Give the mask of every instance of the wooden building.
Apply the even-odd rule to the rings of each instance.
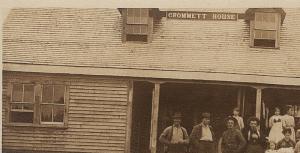
[[[40,8],[20,8],[11,10],[4,23],[3,34],[3,143],[3,152],[86,152],[109,153],[162,153],[162,145],[157,142],[157,138],[164,128],[170,124],[170,116],[176,109],[184,113],[183,124],[189,131],[199,120],[199,114],[204,111],[211,111],[213,126],[218,127],[217,135],[219,136],[224,126],[222,120],[229,115],[234,107],[239,107],[245,120],[252,115],[261,118],[261,127],[266,129],[273,107],[278,106],[293,105],[299,129],[300,105],[300,9],[271,8],[229,9],[144,9],[134,8],[106,9]]]

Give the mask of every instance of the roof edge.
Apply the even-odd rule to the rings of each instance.
[[[59,73],[64,74],[87,75],[111,76],[122,77],[135,77],[140,78],[163,79],[168,79],[191,80],[218,81],[248,83],[268,84],[275,85],[300,86],[300,77],[287,77],[269,76],[242,74],[215,73],[211,72],[194,72],[172,71],[152,70],[132,69],[110,68],[81,67],[62,66],[44,65],[19,64],[14,63],[3,63],[3,70],[6,71],[29,72],[44,73],[52,73],[56,74]]]

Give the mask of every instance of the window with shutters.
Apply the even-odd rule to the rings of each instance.
[[[138,41],[147,42],[148,38],[149,28],[149,9],[145,8],[129,8],[127,9],[126,10],[126,23],[125,27],[126,41]]]
[[[8,92],[8,123],[12,125],[29,125],[38,126],[43,125],[47,126],[49,125],[53,125],[66,126],[66,115],[68,96],[68,86],[63,83],[48,83],[44,84],[43,82],[29,83],[24,83],[20,81],[9,83]]]
[[[259,12],[255,12],[255,16],[253,22],[252,20],[251,29],[251,38],[252,36],[251,42],[251,46],[256,47],[276,48],[280,47],[279,46],[280,23],[280,14],[278,13],[271,13]]]

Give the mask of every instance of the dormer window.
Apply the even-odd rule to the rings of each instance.
[[[285,13],[283,9],[281,8],[249,8],[245,13],[245,18],[250,24],[250,46],[252,47],[265,48],[279,48],[280,40],[280,27],[283,22],[285,17]]]
[[[148,41],[149,29],[149,9],[145,8],[127,8],[125,12],[126,12],[126,17],[125,32],[126,38],[125,36],[126,41],[137,41],[146,42]]]
[[[257,47],[263,47],[278,48],[279,46],[279,42],[280,22],[280,17],[279,13],[269,13],[259,12],[255,12],[254,22],[252,25],[252,35],[253,39],[252,46]]]

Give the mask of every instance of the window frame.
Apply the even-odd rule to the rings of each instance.
[[[39,119],[39,123],[43,125],[63,125],[67,119],[66,119],[65,115],[66,117],[67,111],[66,112],[67,103],[66,105],[67,101],[66,102],[67,98],[67,86],[62,84],[48,84],[44,83],[40,86],[42,87],[41,89],[41,93],[39,107],[40,111],[42,109],[42,105],[52,105],[54,107],[56,105],[63,105],[64,107],[64,111],[63,122],[43,122],[42,119],[42,112],[40,112]],[[63,85],[64,87],[64,104],[60,104],[48,103],[43,103],[43,89],[44,85],[49,85],[53,86],[53,92],[52,99],[53,97],[55,92],[54,87],[56,85]],[[52,120],[53,118],[53,113],[54,115],[53,110],[54,108],[52,108]]]
[[[70,93],[70,84],[69,82],[61,81],[55,81],[51,80],[43,81],[32,81],[22,80],[16,79],[18,80],[13,79],[15,80],[10,80],[7,85],[6,100],[6,117],[4,125],[7,126],[34,127],[42,127],[63,128],[67,128],[69,115],[68,113],[69,109]],[[63,85],[65,88],[64,98],[65,102],[63,122],[51,122],[46,124],[41,122],[41,104],[42,86],[43,84],[56,85]],[[33,123],[29,123],[11,122],[11,109],[12,99],[13,93],[12,95],[13,89],[13,84],[33,84],[34,86],[34,98],[33,119]],[[37,95],[39,100],[36,99]]]
[[[151,29],[152,25],[150,21],[150,9],[148,8],[125,8],[123,12],[124,19],[123,24],[124,25],[123,30],[123,42],[130,42],[141,43],[145,43],[149,42],[149,34],[151,33]],[[140,22],[134,23],[128,23],[128,15],[129,9],[146,9],[147,13],[147,17],[143,20],[148,22],[142,22],[142,11],[138,11],[140,12]],[[127,35],[137,36],[145,36],[147,37],[146,41],[141,41],[143,40],[138,41],[134,40],[127,40]],[[132,28],[131,32],[127,29]],[[146,32],[143,32],[143,28],[145,30],[146,28]],[[137,26],[135,27],[129,27],[131,26]],[[147,27],[142,27],[145,26]],[[136,28],[135,30],[133,29]],[[133,20],[135,20],[134,18]],[[136,32],[137,31],[139,32]]]
[[[20,125],[34,125],[36,120],[36,98],[35,100],[36,93],[35,84],[31,82],[25,81],[21,82],[12,82],[8,84],[7,96],[8,100],[7,105],[7,123],[11,124]],[[33,94],[34,95],[33,102],[33,112],[32,110],[33,116],[33,121],[32,123],[20,122],[11,122],[11,112],[21,112],[19,111],[12,111],[12,104],[16,103],[17,102],[13,102],[13,85],[15,84],[21,84],[22,86],[22,102],[18,102],[23,104],[24,96],[24,86],[27,85],[33,85],[34,89]],[[23,112],[27,112],[25,111],[20,111]],[[27,103],[26,101],[25,103]]]
[[[280,13],[274,12],[266,12],[256,11],[258,12],[254,12],[254,16],[250,22],[250,47],[254,48],[258,48],[275,49],[280,49],[280,33],[281,21],[281,17]],[[276,25],[275,29],[270,29],[272,28],[267,29],[261,28],[256,28],[256,22],[257,14],[259,14],[260,13],[267,13],[274,14],[275,16],[275,27]],[[256,30],[269,31],[275,31],[275,39],[268,39],[260,38],[256,38],[255,35]],[[254,41],[259,39],[264,40],[275,40],[275,42],[274,47],[262,46],[255,46]]]

